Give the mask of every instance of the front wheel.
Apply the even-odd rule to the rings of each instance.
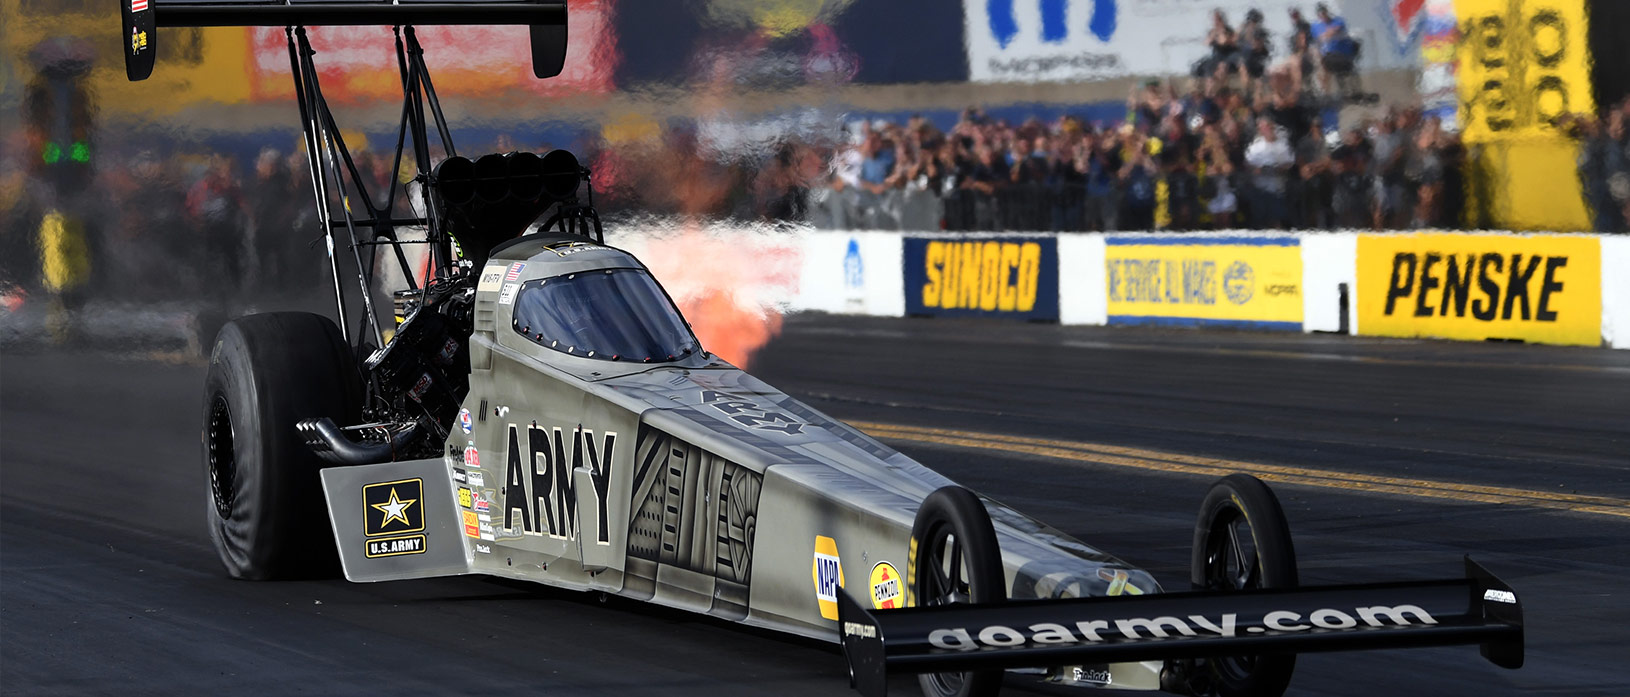
[[[1265,483],[1247,474],[1231,474],[1215,483],[1204,498],[1196,525],[1191,564],[1191,581],[1196,590],[1237,590],[1261,588],[1295,588],[1298,583],[1296,558],[1287,522],[1280,503]],[[1205,659],[1192,673],[1210,684],[1198,693],[1223,697],[1276,697],[1286,690],[1294,670],[1295,654],[1269,654]]]
[[[908,604],[924,606],[960,603],[990,603],[1006,601],[1007,593],[1001,557],[992,522],[982,502],[969,490],[955,485],[939,488],[925,499],[914,521],[907,572]],[[921,674],[918,681],[927,697],[988,697],[998,694],[1002,683],[1002,670],[970,672]]]

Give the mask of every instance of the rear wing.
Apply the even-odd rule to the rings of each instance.
[[[563,68],[567,41],[566,3],[531,0],[483,0],[478,2],[390,0],[344,2],[280,0],[236,0],[195,2],[188,0],[120,0],[123,23],[124,54],[128,80],[137,81],[147,79],[155,66],[158,27],[395,25],[526,25],[530,26],[533,73],[539,79],[558,75]]]
[[[1503,668],[1519,668],[1523,662],[1522,606],[1511,588],[1467,557],[1465,579],[1238,591],[1210,591],[924,607],[869,611],[839,592],[840,635],[854,685],[865,697],[884,697],[889,672],[926,673],[1283,653],[1478,644],[1484,657]]]

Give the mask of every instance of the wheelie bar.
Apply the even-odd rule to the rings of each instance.
[[[1511,588],[1467,557],[1465,579],[1232,591],[1199,591],[1127,596],[936,606],[871,611],[862,608],[844,593],[838,593],[841,640],[854,687],[867,697],[884,697],[889,672],[930,673],[1232,656],[1266,653],[1293,653],[1468,644],[1479,644],[1484,657],[1503,668],[1519,668],[1523,662],[1522,606]]]

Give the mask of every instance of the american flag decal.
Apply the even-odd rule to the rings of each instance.
[[[516,281],[525,267],[525,262],[517,262],[510,265],[504,279],[506,281]]]
[[[131,0],[131,12],[138,12],[148,10],[148,0]]]

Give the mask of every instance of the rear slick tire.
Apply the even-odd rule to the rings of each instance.
[[[1219,480],[1208,490],[1197,520],[1191,560],[1191,580],[1195,590],[1237,590],[1257,588],[1295,588],[1298,584],[1297,564],[1288,524],[1279,501],[1266,484],[1247,474],[1231,474]],[[1266,654],[1206,659],[1198,664],[1211,687],[1203,693],[1220,697],[1277,697],[1285,692],[1294,671],[1296,654]]]
[[[297,420],[325,416],[349,424],[357,408],[358,381],[349,349],[333,323],[323,316],[288,311],[248,316],[226,323],[213,342],[205,388],[202,438],[210,538],[229,576],[240,579],[269,580],[333,577],[340,568],[319,475],[323,464],[302,441],[295,428]]]
[[[1008,599],[1000,550],[989,514],[977,496],[967,489],[953,485],[940,488],[926,497],[915,518],[908,561],[908,605],[924,606],[957,603],[997,603]],[[992,697],[998,694],[1002,686],[1003,670],[971,672],[920,674],[919,683],[925,697]]]

